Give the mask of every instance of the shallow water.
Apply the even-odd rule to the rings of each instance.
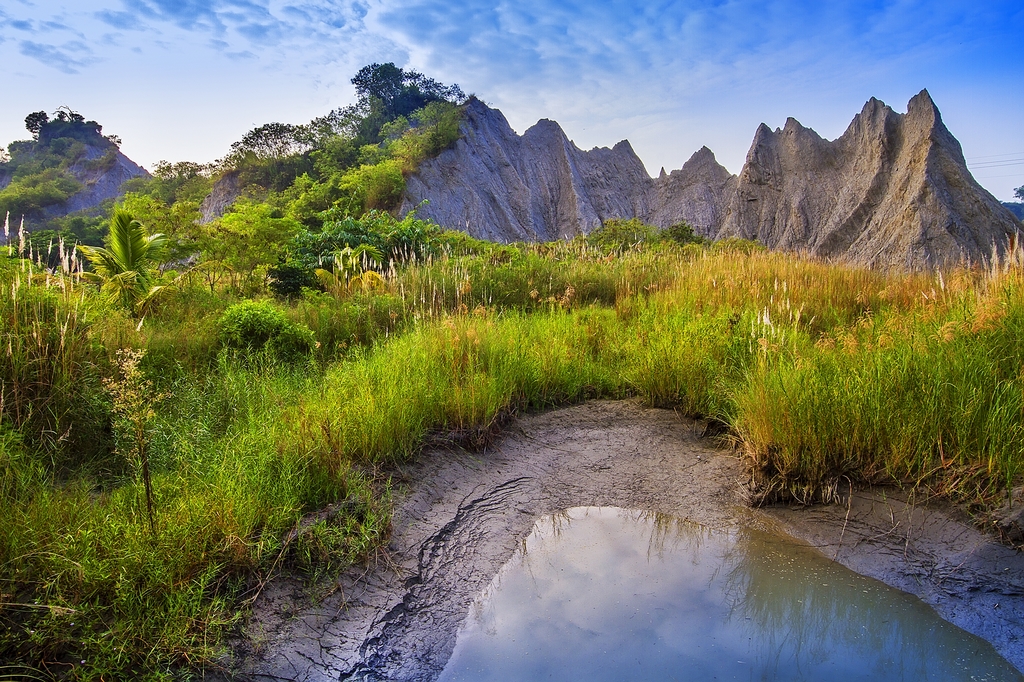
[[[944,621],[919,599],[848,570],[808,547],[755,530],[717,531],[669,517],[617,508],[577,508],[540,520],[522,547],[474,604],[439,681],[640,680],[846,681],[1024,680],[1023,676],[986,642]]]

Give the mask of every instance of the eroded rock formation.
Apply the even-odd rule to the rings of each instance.
[[[555,121],[541,120],[519,137],[500,112],[472,98],[466,107],[461,136],[453,148],[422,164],[418,172],[408,179],[402,214],[420,205],[418,214],[445,226],[464,230],[476,237],[498,241],[559,239],[593,231],[607,217],[643,214],[648,210],[645,195],[635,190],[651,181],[644,167],[626,140],[613,147],[581,151],[569,140]]]
[[[514,133],[501,113],[474,99],[467,105],[462,137],[452,149],[425,163],[409,178],[402,213],[419,206],[419,215],[482,238],[501,241],[557,239],[590,232],[607,219],[637,217],[662,228],[685,219],[703,236],[753,238],[770,247],[869,265],[924,268],[964,261],[983,262],[1002,250],[1021,223],[972,178],[959,144],[946,128],[927,90],[912,98],[906,114],[899,114],[875,98],[869,101],[838,140],[828,142],[793,119],[774,131],[762,124],[757,131],[740,176],[731,175],[706,147],[695,153],[681,169],[652,180],[626,140],[609,149],[578,150],[555,122],[543,120],[520,136]]]
[[[841,137],[829,143],[791,117],[783,129],[773,131],[763,124],[757,131],[718,236],[734,236],[756,239],[772,248],[806,251],[818,256],[874,265],[922,268],[966,260],[977,262],[989,259],[1020,226],[1010,212],[975,181],[966,166],[960,145],[946,128],[927,90],[911,99],[906,114],[898,114],[879,100],[871,99]]]
[[[68,169],[72,176],[83,185],[82,189],[68,199],[61,209],[63,215],[91,209],[105,201],[119,197],[122,193],[121,188],[126,181],[138,177],[148,177],[149,173],[118,150],[113,152],[113,161],[108,164],[103,164],[98,167],[91,163],[103,158],[110,151],[87,145],[85,154]]]
[[[650,208],[648,212],[639,216],[649,223],[663,228],[684,221],[693,226],[697,234],[709,238],[716,238],[727,214],[729,199],[735,192],[737,178],[716,160],[712,150],[702,146],[680,169],[661,175],[645,188]]]
[[[241,195],[242,188],[236,171],[229,171],[218,178],[213,185],[211,193],[205,197],[200,206],[200,222],[206,224],[222,216]]]

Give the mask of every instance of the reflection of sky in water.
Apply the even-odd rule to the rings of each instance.
[[[987,642],[945,622],[919,600],[832,563],[813,550],[756,531],[711,531],[676,519],[609,508],[580,508],[538,522],[523,551],[506,565],[471,610],[449,662],[439,679],[445,682],[543,680],[664,680],[821,681],[1024,680]]]

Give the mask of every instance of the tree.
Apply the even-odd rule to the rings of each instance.
[[[1024,184],[1014,190],[1015,197],[1024,202]]]
[[[353,77],[352,82],[361,101],[377,99],[383,104],[384,113],[388,121],[407,115],[431,102],[438,101],[461,102],[466,96],[457,84],[447,86],[414,70],[406,71],[389,62],[385,64],[372,64],[364,67]]]
[[[445,101],[457,104],[466,98],[458,84],[447,86],[418,72],[412,70],[406,71],[389,62],[385,64],[370,64],[360,69],[351,81],[355,87],[359,100],[357,104],[343,111],[341,117],[358,118],[355,131],[361,142],[374,144],[380,141],[380,129],[386,124],[402,116],[407,116],[433,102]]]
[[[66,123],[81,123],[85,122],[84,116],[65,105],[61,105],[54,113],[55,120]]]
[[[271,158],[279,158],[306,151],[308,147],[306,143],[307,134],[303,126],[298,126],[274,122],[258,127],[245,134],[241,140],[231,145],[232,155],[243,156],[248,153],[253,155],[260,160]]]
[[[26,116],[25,121],[26,128],[35,136],[37,136],[44,125],[49,122],[49,117],[45,111],[37,111]]]
[[[206,265],[207,281],[212,291],[223,274],[228,274],[235,290],[255,292],[265,286],[269,269],[277,260],[285,245],[298,231],[300,224],[269,205],[255,202],[247,199],[240,199],[220,218],[199,227],[205,232],[197,242]]]
[[[151,299],[164,287],[155,285],[158,274],[157,265],[166,241],[163,234],[148,235],[143,225],[124,209],[115,209],[111,221],[107,247],[77,246],[91,264],[93,270],[85,275],[101,286],[101,292],[111,301],[121,305],[133,315],[140,314]]]

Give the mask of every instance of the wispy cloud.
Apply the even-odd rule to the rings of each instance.
[[[115,11],[107,9],[95,12],[94,16],[104,23],[112,27],[122,30],[143,30],[147,27],[141,20],[138,14],[125,11]]]
[[[83,43],[75,41],[60,46],[38,43],[28,40],[20,42],[19,51],[24,55],[48,66],[68,74],[79,74],[79,69],[87,65],[92,60],[88,57],[91,53],[90,48]]]

